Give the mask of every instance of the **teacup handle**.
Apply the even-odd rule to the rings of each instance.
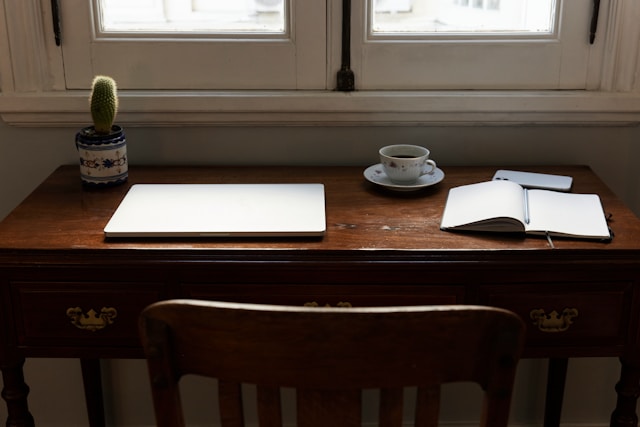
[[[432,174],[435,172],[437,165],[436,167],[436,162],[430,159],[426,160],[423,166],[423,171],[422,169],[421,175]]]

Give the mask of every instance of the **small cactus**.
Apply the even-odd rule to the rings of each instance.
[[[118,100],[116,83],[111,77],[105,76],[96,76],[93,81],[92,86],[92,90],[90,98],[90,109],[96,134],[110,134],[118,108]]]

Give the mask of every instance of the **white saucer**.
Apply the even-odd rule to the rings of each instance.
[[[405,185],[393,183],[388,177],[384,171],[382,164],[378,164],[368,167],[364,172],[364,177],[369,181],[373,183],[395,191],[414,191],[437,184],[444,179],[444,172],[438,168],[431,174],[426,174],[422,176],[414,183]]]

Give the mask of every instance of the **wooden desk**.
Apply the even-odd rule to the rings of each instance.
[[[129,186],[100,190],[82,190],[76,166],[61,167],[0,224],[0,290],[1,294],[0,365],[3,374],[9,426],[29,426],[33,421],[27,407],[27,389],[21,369],[25,357],[77,357],[83,360],[92,425],[101,425],[101,406],[96,361],[101,358],[142,358],[136,327],[138,312],[150,302],[175,297],[289,304],[407,305],[468,303],[501,306],[519,313],[528,324],[525,358],[552,357],[562,387],[563,361],[574,356],[618,356],[622,366],[617,403],[610,424],[628,427],[638,425],[635,410],[640,378],[639,326],[640,300],[640,220],[586,167],[551,167],[527,169],[574,176],[574,191],[599,193],[606,211],[612,214],[613,243],[555,240],[553,250],[545,239],[489,234],[458,234],[439,231],[439,222],[449,187],[491,179],[496,167],[449,167],[444,182],[417,193],[398,194],[379,189],[362,178],[363,168],[338,167],[270,168],[131,167],[129,183],[189,182],[194,183],[281,182],[320,182],[326,185],[327,232],[325,238],[125,241],[105,241],[102,230]],[[548,425],[558,422],[562,389],[548,401]],[[545,313],[545,321],[535,313]]]

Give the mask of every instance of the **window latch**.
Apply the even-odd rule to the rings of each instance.
[[[351,20],[351,0],[342,0],[342,50],[341,57],[342,61],[341,68],[337,73],[337,91],[349,92],[355,90],[355,77],[353,72],[350,68],[350,59],[351,55],[350,48]]]
[[[60,15],[59,0],[51,0],[52,17],[53,23],[53,28],[56,46],[61,46],[61,36]]]
[[[589,40],[592,45],[594,44],[595,40],[598,23],[599,12],[600,6],[600,0],[593,0],[593,10],[591,19],[590,30]]]

